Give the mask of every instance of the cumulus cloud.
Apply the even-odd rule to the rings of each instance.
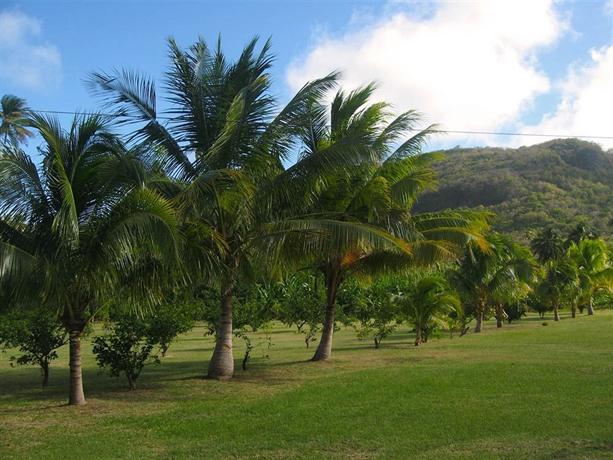
[[[393,102],[397,110],[416,109],[426,114],[429,121],[439,122],[448,130],[495,130],[515,122],[536,96],[551,91],[550,79],[539,67],[536,53],[545,47],[554,44],[567,28],[567,23],[556,9],[553,0],[445,2],[436,3],[433,13],[426,16],[405,11],[392,13],[359,29],[352,28],[340,36],[322,36],[306,55],[294,61],[287,70],[287,80],[292,89],[297,89],[307,80],[321,76],[336,68],[344,72],[343,86],[351,88],[373,80],[379,83],[378,97]]]
[[[56,47],[41,40],[41,21],[16,10],[0,12],[0,83],[7,83],[26,88],[36,89],[58,84],[61,74],[61,55]]]
[[[589,61],[580,65],[576,64],[571,67],[567,75],[556,87],[561,95],[561,101],[553,112],[545,115],[538,124],[520,128],[526,132],[566,133],[572,135],[588,135],[613,136],[613,45],[590,51]],[[601,139],[593,139],[606,148],[613,148],[613,140]],[[526,139],[522,139],[523,143],[533,143]]]

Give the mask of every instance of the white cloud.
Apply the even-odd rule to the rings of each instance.
[[[61,55],[56,47],[41,40],[41,25],[40,21],[17,10],[0,12],[0,83],[8,83],[21,87],[38,89],[49,86],[54,86],[59,82],[61,75]]]
[[[413,15],[406,12],[397,12],[357,30],[353,29],[338,37],[322,36],[307,55],[291,64],[286,75],[289,85],[295,90],[306,81],[323,75],[336,68],[344,72],[343,86],[351,88],[373,80],[379,83],[378,97],[393,102],[397,110],[416,109],[426,114],[429,121],[439,122],[449,130],[494,130],[515,122],[535,97],[550,90],[550,80],[539,68],[535,52],[556,42],[567,28],[566,22],[556,10],[553,0],[528,0],[486,1],[475,2],[438,2],[432,15]],[[453,143],[454,137],[449,136],[448,141]]]
[[[613,45],[590,51],[590,61],[584,64],[572,66],[566,77],[557,86],[561,95],[561,101],[553,112],[545,115],[538,124],[521,128],[524,132],[566,133],[572,135],[588,135],[613,136]],[[613,148],[613,140],[599,139],[593,139],[605,148]],[[535,143],[527,140],[522,138],[523,143]]]

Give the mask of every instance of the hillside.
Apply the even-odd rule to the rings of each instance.
[[[438,190],[424,194],[415,208],[420,211],[432,211],[452,207],[482,208],[494,211],[497,216],[493,226],[498,230],[511,233],[518,238],[525,240],[529,231],[551,225],[567,232],[578,220],[584,220],[599,233],[607,238],[613,237],[613,153],[603,151],[597,144],[573,139],[551,141],[537,145],[515,149],[487,148],[455,149],[444,151],[445,159],[437,163],[436,168],[439,174],[440,184]]]

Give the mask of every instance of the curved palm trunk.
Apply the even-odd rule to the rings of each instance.
[[[326,288],[327,292],[326,307],[326,312],[324,321],[324,325],[321,338],[316,351],[311,361],[317,361],[326,360],[331,356],[335,319],[336,298],[341,280],[340,273],[340,267],[335,267],[328,270],[326,274]]]
[[[233,290],[233,282],[228,282],[221,288],[221,306],[220,317],[216,333],[216,341],[214,351],[208,367],[208,377],[221,380],[231,379],[234,371],[233,342],[232,304]]]
[[[69,330],[69,356],[70,378],[69,383],[70,387],[69,394],[69,405],[82,405],[86,404],[83,388],[81,354],[81,344],[82,328]]]
[[[587,310],[588,311],[588,315],[594,315],[593,299],[594,298],[590,297]]]
[[[560,321],[559,309],[557,305],[557,303],[554,307],[554,321]]]

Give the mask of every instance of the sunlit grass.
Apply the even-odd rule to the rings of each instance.
[[[64,406],[68,376],[65,349],[51,371],[51,385],[46,391],[39,388],[39,374],[35,368],[9,368],[9,353],[0,355],[0,458],[348,458],[607,458],[613,456],[613,312],[599,312],[595,317],[565,318],[559,323],[530,318],[498,330],[490,322],[482,335],[434,339],[422,347],[413,347],[410,332],[402,329],[375,351],[372,343],[358,341],[350,328],[336,333],[333,360],[322,363],[308,362],[313,350],[306,349],[300,335],[282,326],[274,329],[271,349],[258,348],[247,373],[239,369],[242,347],[236,342],[237,374],[232,382],[202,380],[212,348],[212,338],[203,336],[204,328],[197,328],[174,344],[161,365],[145,368],[135,392],[127,392],[125,380],[111,378],[96,367],[87,342],[84,366],[87,407],[79,408]]]

